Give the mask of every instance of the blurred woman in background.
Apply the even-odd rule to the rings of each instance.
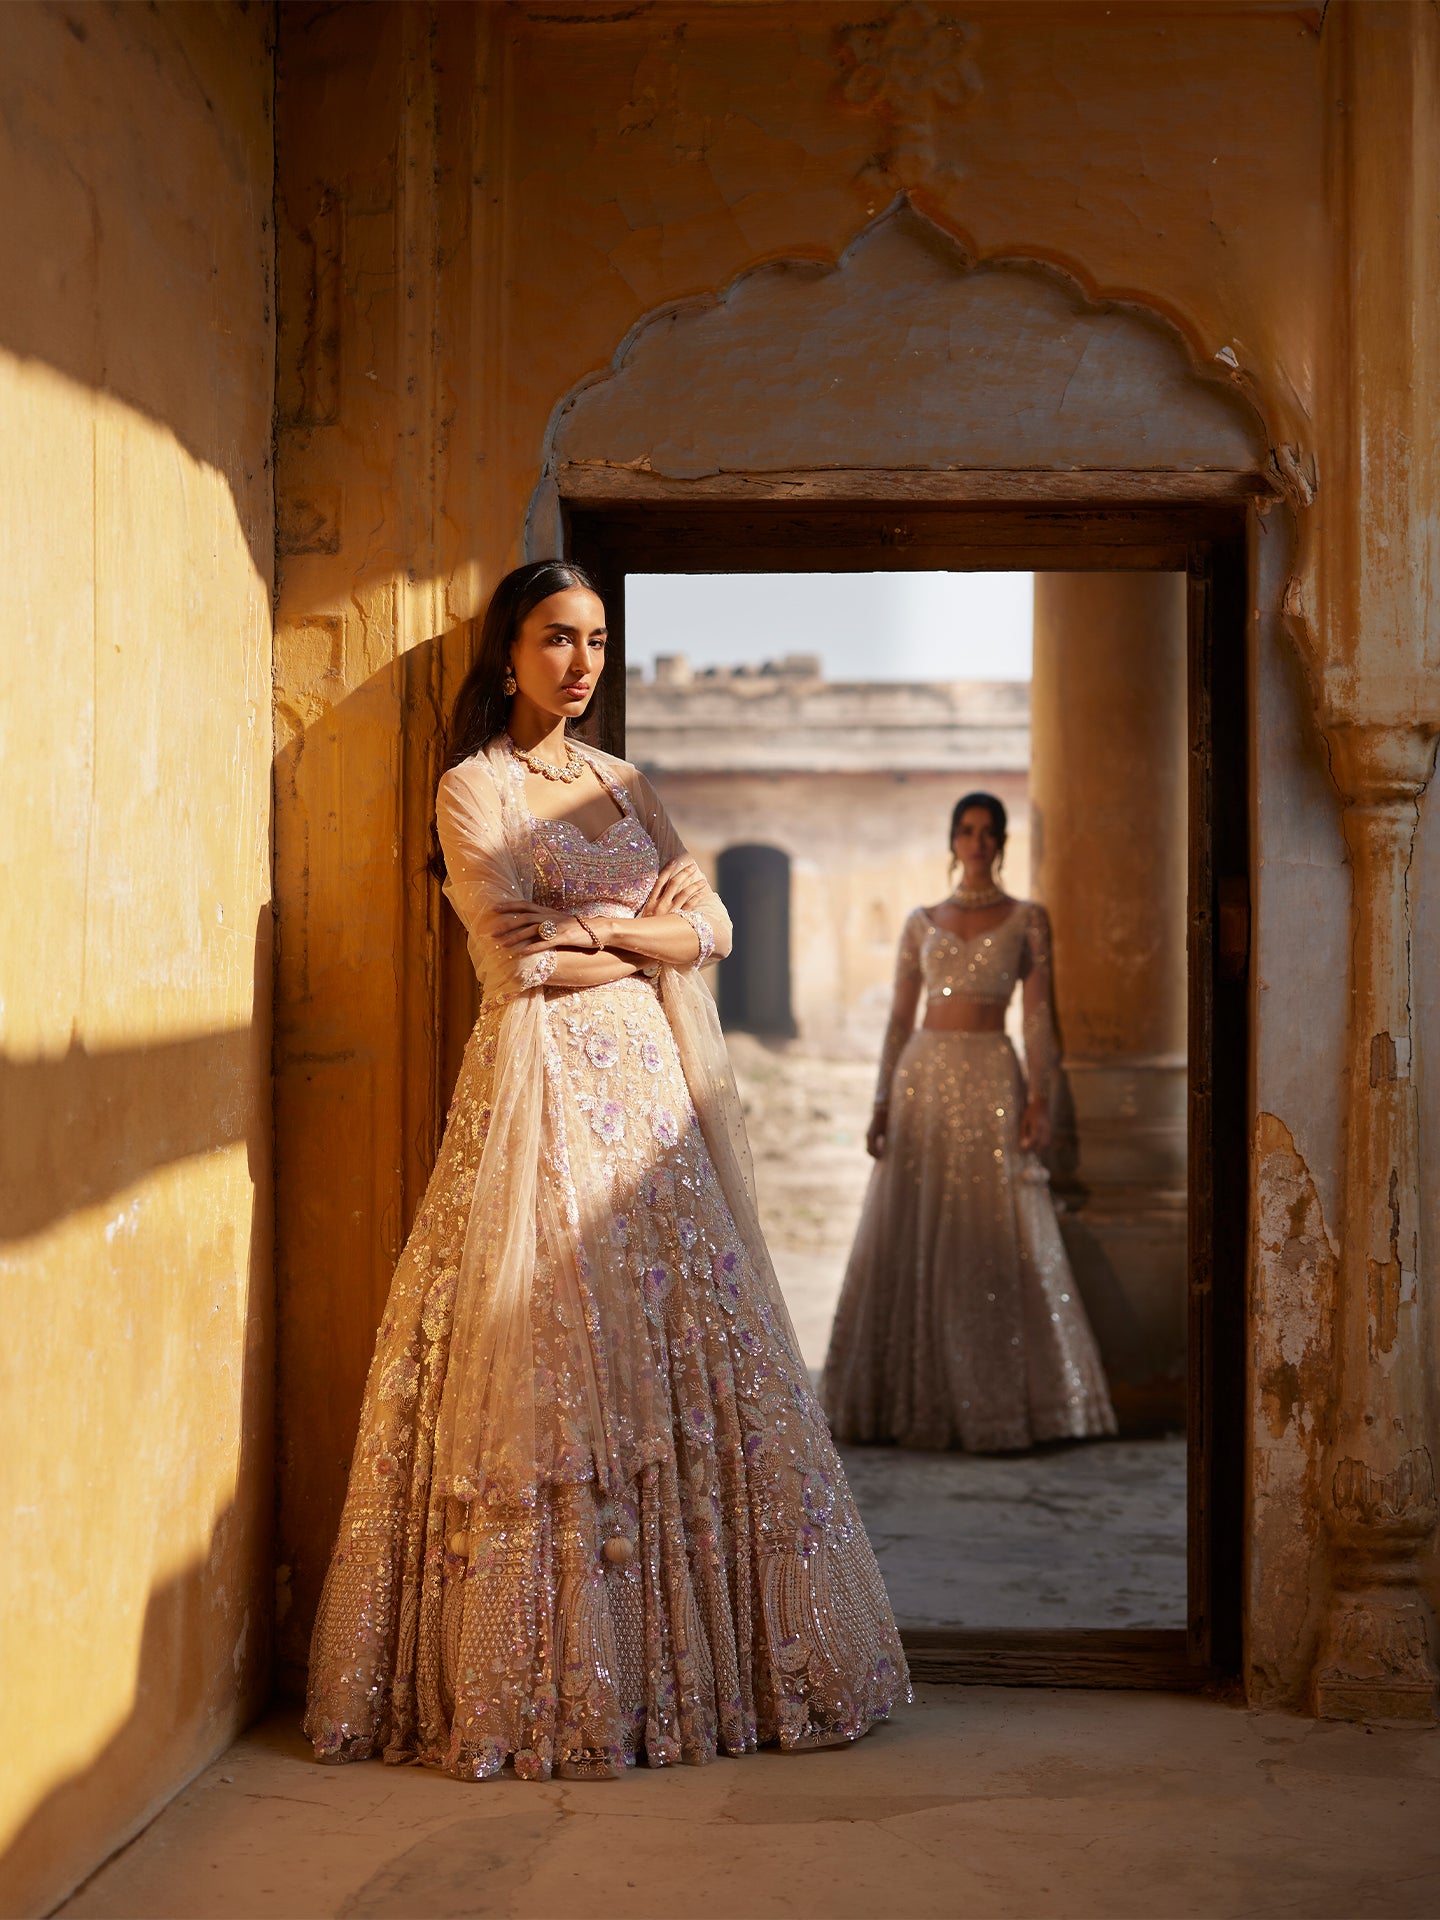
[[[822,1380],[822,1400],[838,1441],[995,1453],[1116,1432],[1099,1354],[1071,1273],[1039,1152],[1048,1147],[1055,1048],[1049,922],[1043,907],[1007,896],[994,877],[1008,830],[1005,809],[994,795],[975,791],[959,800],[951,820],[951,848],[960,881],[946,901],[913,910],[905,923],[867,1148],[876,1162],[849,1262]],[[1025,1074],[1004,1031],[1007,1007],[1017,986],[1023,995]]]

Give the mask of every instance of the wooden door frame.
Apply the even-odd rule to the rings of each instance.
[[[1250,996],[1247,984],[1249,895],[1249,516],[1270,487],[1253,473],[815,473],[719,476],[685,483],[616,468],[569,468],[558,476],[565,552],[592,571],[607,600],[613,657],[593,731],[598,744],[624,751],[624,577],[630,572],[963,570],[1184,571],[1188,580],[1189,835],[1188,1472],[1188,1627],[1171,1631],[1000,1632],[953,1629],[906,1632],[904,1639],[916,1678],[972,1683],[1179,1688],[1226,1683],[1241,1664],[1249,1133]]]

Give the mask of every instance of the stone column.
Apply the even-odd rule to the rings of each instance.
[[[1420,1182],[1411,901],[1419,796],[1433,778],[1440,643],[1433,612],[1439,545],[1434,506],[1440,475],[1440,265],[1433,240],[1440,202],[1440,17],[1434,8],[1370,0],[1337,6],[1325,26],[1337,281],[1325,389],[1313,581],[1300,590],[1301,634],[1313,636],[1315,684],[1352,865],[1345,1171],[1335,1325],[1336,1365],[1321,1494],[1332,1576],[1315,1665],[1313,1700],[1318,1713],[1347,1719],[1430,1721],[1437,1706],[1436,1626],[1425,1573],[1435,1545],[1437,1503]],[[1316,622],[1307,626],[1312,583]]]
[[[1429,729],[1337,727],[1330,734],[1332,765],[1349,802],[1343,815],[1353,871],[1353,947],[1345,1211],[1337,1303],[1338,1417],[1327,1463],[1325,1516],[1332,1547],[1332,1592],[1315,1680],[1316,1711],[1331,1718],[1429,1721],[1434,1715],[1436,1680],[1431,1609],[1422,1587],[1420,1561],[1437,1528],[1437,1493],[1428,1433],[1425,1347],[1420,1296],[1418,1113],[1412,1066],[1412,974],[1407,877],[1418,819],[1417,801],[1432,771],[1435,738]]]
[[[1055,939],[1057,1007],[1064,1064],[1052,1168],[1067,1246],[1104,1355],[1121,1424],[1133,1430],[1183,1418],[1185,1396],[1186,1256],[1186,899],[1187,877],[1186,595],[1182,574],[1116,573],[1037,574],[1032,705],[1032,892],[1050,911]]]

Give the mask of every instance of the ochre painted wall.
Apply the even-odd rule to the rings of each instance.
[[[606,369],[637,322],[670,302],[716,297],[742,272],[778,258],[831,264],[900,193],[974,254],[1059,266],[1086,294],[1125,297],[1177,324],[1198,364],[1240,384],[1277,440],[1299,440],[1313,404],[1331,260],[1324,203],[1325,107],[1319,9],[1277,5],[966,7],[962,30],[944,8],[871,9],[880,27],[868,40],[844,6],[820,3],[660,4],[639,6],[287,7],[279,19],[280,313],[277,882],[282,941],[276,1017],[282,1573],[295,1604],[281,1630],[283,1680],[301,1683],[308,1627],[341,1494],[365,1364],[396,1250],[412,1215],[468,996],[421,879],[435,727],[488,587],[517,558],[553,412],[569,392]],[[919,35],[936,87],[905,91],[906,35]]]
[[[1440,134],[1434,9],[1400,0],[1136,0],[846,8],[826,0],[286,7],[280,16],[280,351],[277,885],[283,940],[276,1001],[282,1563],[294,1601],[283,1631],[284,1675],[296,1682],[341,1491],[371,1334],[424,1174],[469,994],[423,876],[436,728],[488,588],[519,556],[555,410],[624,351],[631,328],[675,303],[715,301],[746,272],[783,259],[830,267],[900,193],[972,258],[1047,263],[1094,300],[1116,299],[1174,324],[1196,364],[1244,391],[1261,418],[1281,499],[1256,521],[1252,606],[1253,1168],[1246,1610],[1251,1697],[1385,1713],[1433,1698],[1433,1673],[1380,1575],[1389,1548],[1433,1562],[1435,1424],[1418,1364],[1429,1286],[1416,1280],[1417,1108],[1428,1014],[1411,1015],[1411,952],[1434,859],[1403,864],[1435,745],[1432,462],[1440,397],[1434,150]],[[1395,1647],[1398,1690],[1380,1658],[1352,1690],[1343,1668]],[[1405,1258],[1390,1243],[1385,1194],[1399,1194]],[[684,441],[686,393],[659,437]]]
[[[272,236],[271,18],[262,7],[21,6],[0,8],[0,563],[7,586],[0,618],[0,1024],[0,1465],[6,1549],[0,1559],[0,1910],[45,1912],[221,1747],[263,1698],[269,1661],[271,1454],[270,940]]]

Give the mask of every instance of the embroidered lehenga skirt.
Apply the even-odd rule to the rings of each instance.
[[[1014,1049],[1005,1034],[921,1029],[904,1044],[890,1089],[889,1136],[870,1183],[838,1307],[821,1387],[836,1438],[853,1443],[895,1442],[905,1447],[993,1452],[1026,1448],[1037,1442],[1114,1433],[1115,1423],[1100,1359],[1064,1248],[1044,1167],[1018,1144],[1026,1090]]]
[[[416,1759],[473,1779],[513,1766],[524,1776],[613,1776],[634,1762],[699,1761],[773,1741],[788,1749],[842,1743],[863,1734],[908,1688],[904,1661],[880,1577],[806,1371],[778,1329],[717,1181],[658,992],[641,977],[610,987],[548,996],[546,1083],[566,1088],[569,1122],[603,1160],[614,1236],[623,1243],[668,1424],[626,1483],[603,1492],[585,1448],[564,1445],[577,1388],[560,1353],[554,1249],[539,1229],[532,1303],[536,1414],[556,1436],[538,1499],[461,1504],[437,1490],[430,1470],[446,1370],[465,1361],[450,1349],[456,1276],[493,1100],[499,1010],[482,1013],[465,1058],[439,1160],[391,1291],[367,1388],[349,1490],[314,1634],[307,1730],[322,1758]],[[563,1128],[540,1178],[566,1181]]]

